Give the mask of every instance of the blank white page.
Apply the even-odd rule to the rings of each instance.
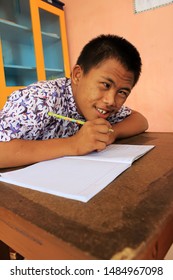
[[[89,154],[83,156],[73,157],[68,157],[71,158],[78,158],[86,160],[87,159],[92,160],[114,162],[131,163],[131,164],[136,160],[141,157],[153,148],[154,148],[154,145],[136,145],[118,144],[114,144],[107,146],[105,150],[98,152],[93,152]]]
[[[51,194],[81,201],[86,202],[108,185],[112,181],[120,174],[130,166],[130,164],[119,163],[105,162],[98,162],[87,160],[82,160],[75,158],[61,158],[42,162],[24,168],[19,170],[1,173],[0,181],[4,181],[13,184]]]

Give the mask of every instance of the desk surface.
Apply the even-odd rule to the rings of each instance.
[[[24,256],[29,259],[159,259],[163,258],[173,241],[173,133],[143,133],[143,134],[123,140],[118,143],[135,144],[154,144],[156,147],[143,157],[134,162],[133,165],[87,203],[71,200],[39,192],[0,182],[0,239]]]

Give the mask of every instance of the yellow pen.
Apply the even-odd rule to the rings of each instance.
[[[79,120],[78,120],[64,116],[56,114],[52,112],[48,112],[49,117],[50,116],[54,116],[53,117],[65,120],[72,122],[74,122],[82,125],[86,122]]]
[[[68,117],[53,113],[54,112],[48,112],[48,115],[53,117],[65,120],[72,122],[74,122],[78,124],[82,125],[86,122],[79,120],[78,120]],[[109,132],[113,132],[113,129],[109,129]]]

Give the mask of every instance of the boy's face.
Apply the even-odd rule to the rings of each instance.
[[[92,120],[98,118],[102,118],[106,119],[112,114],[118,111],[125,101],[130,93],[134,83],[134,74],[125,69],[123,65],[118,61],[114,59],[107,59],[95,67],[91,69],[88,73],[84,75],[83,71],[79,65],[75,66],[72,72],[72,88],[75,100],[77,107],[79,113],[84,116],[86,120]]]

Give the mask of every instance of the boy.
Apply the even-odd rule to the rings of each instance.
[[[113,143],[116,139],[132,136],[143,132],[149,127],[146,118],[138,112],[132,110],[123,105],[140,76],[141,70],[141,59],[139,53],[133,45],[123,38],[113,35],[100,35],[89,42],[83,49],[71,74],[71,78],[62,78],[49,81],[44,81],[38,82],[20,90],[15,91],[10,97],[0,114],[0,168],[25,165],[64,156],[79,155],[84,155],[95,150],[99,151],[105,149],[107,145]],[[84,125],[80,126],[76,123],[66,121],[49,116],[47,112],[52,112],[68,117],[85,121]]]

